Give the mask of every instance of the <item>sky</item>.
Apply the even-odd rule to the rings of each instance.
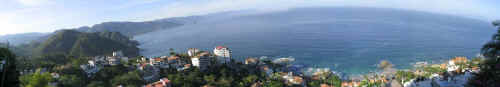
[[[163,18],[174,17],[178,17],[207,14],[228,11],[248,10],[267,11],[271,11],[284,10],[293,8],[310,7],[364,7],[387,8],[391,8],[422,11],[460,16],[487,21],[491,21],[496,19],[500,19],[500,0],[0,0],[0,29],[0,35],[34,32],[52,32],[58,29],[69,28],[75,28],[83,26],[89,26],[103,22],[114,21],[146,21]]]

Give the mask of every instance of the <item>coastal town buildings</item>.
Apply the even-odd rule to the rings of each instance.
[[[160,70],[159,69],[155,67],[150,64],[142,64],[137,68],[140,70],[143,77],[142,78],[147,82],[151,82],[156,80],[159,79],[159,74]]]
[[[195,56],[191,58],[191,61],[192,65],[200,68],[200,70],[206,70],[210,64],[210,57],[208,52],[203,52],[205,53],[200,53],[200,54]]]
[[[143,87],[172,87],[172,85],[171,81],[167,78],[163,78],[158,81],[150,84],[148,84]]]
[[[128,59],[126,56],[125,58],[122,51],[115,51],[111,54],[113,55],[108,57],[107,58],[109,65],[117,65],[121,63],[121,61],[127,61]]]
[[[80,65],[80,68],[86,73],[87,77],[90,77],[94,74],[98,72],[101,68],[101,66],[99,66],[94,62],[96,61],[90,60],[89,59],[88,64]]]
[[[245,58],[245,63],[243,64],[252,65],[258,64],[259,60],[256,58],[247,58],[246,60]]]
[[[216,57],[218,63],[229,63],[231,59],[231,50],[229,48],[222,46],[217,46],[213,51],[213,52]]]
[[[187,52],[189,56],[194,56],[201,51],[197,48],[188,48],[188,52]]]
[[[449,61],[448,62],[447,71],[450,72],[455,71],[460,72],[463,70],[460,70],[460,67],[464,65],[467,61],[467,58],[465,57],[456,57],[454,58]]]

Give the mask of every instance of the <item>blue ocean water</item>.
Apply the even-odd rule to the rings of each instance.
[[[482,45],[487,42],[495,30],[488,22],[454,16],[421,12],[391,9],[373,8],[298,8],[284,11],[270,12],[225,13],[206,15],[191,24],[187,24],[178,28],[158,31],[141,35],[134,38],[140,42],[141,54],[147,56],[155,56],[168,55],[168,49],[173,47],[177,51],[184,51],[188,48],[199,48],[203,50],[210,51],[216,46],[220,45],[229,47],[233,52],[233,57],[237,59],[265,56],[276,58],[294,56],[296,64],[303,64],[320,67],[328,67],[336,71],[345,72],[351,74],[359,74],[376,70],[376,65],[382,60],[387,60],[394,64],[396,68],[406,68],[411,67],[411,63],[422,61],[436,61],[448,59],[455,56],[462,56],[473,57],[477,55]]]

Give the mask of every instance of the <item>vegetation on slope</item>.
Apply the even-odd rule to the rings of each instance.
[[[94,25],[91,27],[86,27],[88,26],[77,28],[76,30],[83,32],[119,32],[127,36],[133,36],[145,33],[155,31],[155,30],[166,29],[181,26],[182,24],[166,21],[149,21],[145,22],[106,22],[99,24]]]
[[[124,36],[117,32],[107,32],[85,33],[72,30],[64,30],[58,32],[52,36],[47,40],[41,43],[40,45],[36,46],[34,54],[36,55],[59,54],[70,56],[81,57],[95,56],[104,55],[108,55],[114,51],[122,50],[126,56],[137,56],[139,50],[136,46],[139,44],[135,41],[129,40],[129,37]]]
[[[15,87],[18,85],[19,81],[17,80],[19,75],[19,74],[16,68],[16,61],[15,59],[16,55],[9,50],[10,49],[0,47],[0,61],[6,61],[2,68],[3,71],[0,71],[0,78],[1,84],[0,82],[0,87]]]

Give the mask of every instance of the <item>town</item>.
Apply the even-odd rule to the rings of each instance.
[[[389,61],[382,61],[378,66],[380,72],[359,76],[361,77],[349,77],[327,68],[317,68],[303,67],[293,64],[294,58],[276,58],[272,60],[269,58],[246,58],[243,62],[237,61],[231,57],[232,52],[229,48],[222,46],[216,46],[212,52],[200,50],[196,48],[188,48],[187,53],[179,53],[171,52],[169,56],[152,57],[150,58],[143,57],[133,58],[125,57],[121,51],[114,51],[111,56],[97,56],[90,58],[87,62],[80,65],[79,66],[87,78],[98,78],[103,76],[99,72],[108,67],[112,67],[121,66],[117,69],[122,69],[132,71],[137,71],[142,82],[132,86],[155,87],[173,87],[186,86],[191,87],[195,86],[212,87],[232,87],[236,86],[249,87],[284,87],[282,86],[296,87],[389,87],[464,87],[471,78],[473,74],[479,72],[478,64],[483,60],[480,57],[471,59],[464,57],[456,57],[442,64],[429,64],[426,62],[416,62],[413,69],[394,69]],[[41,73],[49,73],[53,79],[62,79],[58,72],[51,72],[48,70],[42,70],[38,69],[36,72]],[[122,87],[130,87],[130,83],[124,82],[113,84],[111,86]],[[59,84],[57,80],[49,82],[51,86],[56,86]],[[36,71],[23,71],[21,74],[32,74]]]

